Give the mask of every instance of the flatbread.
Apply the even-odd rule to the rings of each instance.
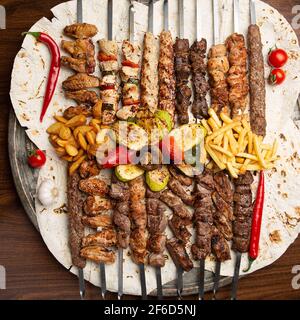
[[[266,198],[262,229],[259,258],[253,265],[252,272],[270,264],[280,257],[300,233],[300,203],[298,192],[300,185],[300,159],[297,153],[300,149],[299,132],[296,122],[295,104],[300,90],[300,52],[296,35],[284,17],[268,5],[261,1],[257,1],[257,18],[261,29],[265,57],[270,47],[276,44],[288,51],[290,58],[286,66],[287,78],[283,85],[276,87],[267,86],[267,142],[277,138],[280,146],[278,152],[281,158],[274,170],[266,173]],[[78,271],[72,267],[68,242],[67,213],[62,209],[66,203],[66,166],[54,153],[46,132],[47,127],[53,123],[53,115],[72,105],[72,101],[65,99],[61,86],[62,81],[72,74],[70,70],[62,68],[55,94],[43,123],[39,123],[39,115],[41,108],[50,59],[49,53],[45,46],[36,42],[32,36],[26,36],[22,48],[16,57],[12,74],[11,91],[11,99],[17,118],[31,140],[40,148],[47,151],[48,158],[46,166],[41,169],[38,186],[44,178],[54,178],[61,191],[60,196],[55,206],[46,209],[36,199],[36,212],[40,230],[46,245],[59,262],[73,273]],[[51,9],[55,17],[50,21],[43,17],[29,30],[47,32],[59,43],[64,37],[61,32],[65,26],[76,21],[76,1],[69,1]],[[106,20],[107,0],[83,0],[85,21],[97,25],[99,32],[94,41],[107,36]],[[120,43],[124,39],[128,38],[128,0],[119,0],[114,9],[114,32],[116,40]],[[138,267],[127,257],[124,264],[124,293],[140,295]],[[233,31],[231,0],[223,0],[218,2],[220,7],[220,41],[224,41]],[[211,0],[201,0],[201,31],[211,47],[213,38]],[[142,45],[143,35],[147,28],[147,6],[134,2],[136,13],[136,41]],[[186,25],[185,32],[191,43],[195,40],[195,1],[186,1],[184,10]],[[170,29],[175,39],[178,34],[177,0],[169,0]],[[84,271],[85,279],[97,286],[100,285],[98,266],[89,261]],[[246,34],[249,23],[249,0],[240,0],[241,19],[240,32]],[[107,288],[111,291],[117,291],[117,263],[107,267]],[[163,27],[163,0],[159,0],[155,5],[155,22],[154,33],[159,34]],[[162,269],[163,284],[176,278],[176,271],[173,263],[168,256],[166,267]],[[150,293],[156,286],[154,268],[146,267],[147,288]],[[221,274],[232,276],[233,272],[234,259],[222,264]],[[205,265],[208,270],[214,271],[214,263],[210,257]],[[246,266],[247,254],[242,256],[242,268]],[[266,62],[266,78],[270,70]],[[257,178],[252,188],[255,194]],[[98,67],[94,75],[99,75]]]

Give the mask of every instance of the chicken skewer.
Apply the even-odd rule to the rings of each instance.
[[[192,93],[191,89],[188,85],[191,68],[189,61],[189,40],[184,38],[184,0],[178,0],[179,22],[179,38],[177,38],[174,46],[175,60],[176,86],[176,109],[178,116],[178,122],[181,124],[185,124],[189,123],[188,109],[190,105],[190,101]]]
[[[155,41],[155,37],[153,33],[154,19],[153,13],[154,9],[154,4],[153,0],[149,0],[148,21],[148,32],[145,33],[144,40],[143,60],[141,74],[141,106],[144,112],[143,117],[151,117],[156,111],[158,107],[158,76],[157,69],[158,65],[157,56],[157,47]]]
[[[123,41],[122,50],[123,55],[123,59],[121,73],[121,79],[123,83],[122,96],[122,102],[123,106],[117,113],[117,117],[122,120],[126,120],[136,117],[140,108],[140,98],[139,75],[139,68],[141,53],[140,47],[138,45],[134,45],[134,6],[130,4],[129,11],[129,41]]]
[[[113,124],[116,120],[116,113],[118,108],[119,100],[117,74],[119,70],[118,59],[118,47],[117,43],[113,39],[113,0],[108,0],[108,39],[102,39],[98,41],[100,51],[98,58],[100,62],[100,66],[102,74],[102,78],[100,86],[101,96],[103,104],[102,107],[102,125],[109,125]]]
[[[117,107],[118,101],[117,87],[116,76],[111,72],[111,76],[108,84],[105,77],[109,78],[109,76],[104,75],[102,79],[101,87],[102,107],[102,124],[107,125],[112,124],[115,120],[115,115]],[[117,46],[113,41],[113,0],[108,0],[108,41],[111,41],[112,53],[115,57],[117,54]],[[100,272],[101,288],[102,298],[105,299],[106,291],[106,278],[105,265],[102,261],[100,264]],[[111,66],[108,59],[108,62],[103,59],[101,63],[102,71],[116,71],[116,68],[118,68],[117,62],[114,61]],[[105,40],[100,40],[99,43],[100,48],[100,52],[104,53]],[[110,102],[109,108],[107,107]],[[111,87],[108,85],[112,85]]]
[[[175,114],[175,96],[176,86],[174,64],[174,56],[173,41],[171,33],[169,30],[169,19],[168,15],[169,9],[169,5],[168,0],[164,0],[164,31],[161,32],[160,37],[160,50],[159,67],[158,71],[159,75],[159,109],[167,111],[171,116],[174,124]]]
[[[228,88],[226,80],[226,76],[228,72],[229,68],[229,64],[227,56],[227,50],[224,44],[219,44],[219,6],[217,0],[213,0],[213,9],[214,31],[214,46],[210,49],[208,63],[208,72],[210,77],[210,81],[209,81],[211,89],[210,92],[211,93],[212,107],[218,115],[222,111],[229,114],[228,105]]]

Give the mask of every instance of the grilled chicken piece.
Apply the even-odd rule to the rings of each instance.
[[[98,32],[98,30],[96,26],[91,24],[83,23],[75,23],[77,24],[70,25],[65,27],[64,31],[65,35],[76,38],[80,39],[91,38],[95,36]]]
[[[102,198],[101,196],[97,196],[93,195],[95,196],[89,196],[86,201],[84,205],[84,209],[85,213],[89,216],[95,216],[99,215],[104,211],[105,211],[109,210],[113,208],[113,205],[110,199]]]
[[[186,204],[190,206],[193,206],[195,199],[195,197],[194,196],[189,194],[182,185],[179,181],[172,177],[170,178],[168,185],[169,187],[173,192],[175,194]]]
[[[91,160],[89,161],[84,161],[81,165],[79,169],[79,171],[81,178],[85,179],[90,177],[99,175],[100,171],[95,160]]]
[[[215,227],[213,227],[212,232],[212,237],[211,241],[212,251],[215,255],[218,261],[223,262],[231,259],[230,250],[228,243],[225,239],[224,237],[219,230]]]
[[[102,39],[98,41],[99,48],[101,53],[105,54],[107,56],[116,56],[118,52],[118,46],[116,42],[111,40],[103,39]]]
[[[132,257],[136,264],[143,264],[145,263],[145,259],[147,255],[147,249],[146,251],[147,243],[147,237],[145,231],[137,228],[138,229],[133,230],[130,236],[130,245],[132,252]]]
[[[113,219],[114,223],[118,228],[126,233],[130,234],[131,224],[130,220],[127,215],[123,214],[121,211],[115,210],[113,214]]]
[[[169,226],[175,237],[180,240],[184,243],[187,243],[189,240],[191,236],[191,234],[187,228],[188,225],[191,225],[191,221],[187,219],[182,219],[175,215],[173,215],[172,219],[169,220]]]
[[[93,261],[97,263],[97,264],[102,263],[108,264],[112,264],[114,263],[116,259],[115,254],[114,252],[100,246],[90,246],[83,248],[81,251],[81,256],[85,258]]]
[[[90,178],[82,180],[81,180],[79,184],[79,189],[84,192],[89,194],[92,195],[104,196],[104,195],[108,194],[109,190],[107,184],[103,181],[97,178]]]
[[[165,256],[161,253],[156,254],[154,253],[150,253],[148,257],[148,262],[150,266],[155,267],[164,267],[165,265]]]
[[[167,239],[165,235],[163,234],[156,233],[156,234],[151,235],[148,241],[148,243],[147,247],[150,252],[158,254],[158,253],[162,253],[165,249],[166,239]]]
[[[152,113],[156,112],[158,105],[158,71],[157,73],[158,62],[157,47],[155,42],[155,38],[153,34],[149,32],[146,32],[144,38],[144,44],[143,61],[141,75],[141,104],[143,109]]]
[[[135,118],[139,110],[139,105],[127,105],[129,106],[125,106],[119,110],[116,114],[117,118],[121,120],[127,121],[130,118]]]
[[[185,245],[175,238],[172,239],[167,241],[167,248],[175,265],[179,268],[181,267],[184,271],[188,272],[188,271],[192,270],[193,266],[193,263],[189,257],[186,251]]]
[[[80,91],[66,91],[65,94],[66,98],[75,100],[78,104],[83,104],[94,105],[98,102],[99,98],[96,92],[94,91],[82,90],[78,90]]]
[[[174,194],[169,190],[164,190],[166,191],[163,191],[160,197],[160,201],[161,200],[169,206],[174,212],[174,214],[178,215],[180,218],[187,219],[191,220],[193,215],[186,207],[180,198]]]
[[[87,236],[82,239],[82,246],[85,247],[93,245],[99,245],[105,247],[105,248],[110,247],[115,245],[117,241],[116,238],[116,234],[115,230],[111,229],[104,229],[103,231],[95,233],[96,234],[91,234]]]
[[[175,167],[171,166],[169,166],[169,171],[174,178],[179,181],[182,185],[187,186],[191,186],[193,183],[193,179],[180,173]]]
[[[85,73],[78,73],[72,76],[71,76],[64,81],[63,82],[62,87],[63,85],[63,89],[70,91],[75,91],[92,88],[96,88],[99,87],[100,83],[100,79],[97,77],[89,75]]]
[[[106,215],[100,215],[93,217],[83,217],[82,220],[83,224],[88,227],[96,229],[99,228],[111,228],[112,226],[112,219],[110,215]]]
[[[69,66],[76,71],[90,74],[94,73],[96,65],[95,56],[95,47],[91,39],[79,39],[75,41],[62,41],[62,48],[69,53],[73,57],[62,57],[61,61],[63,65]]]
[[[71,57],[63,56],[61,58],[61,64],[72,69],[77,72],[84,73],[92,73],[95,71],[87,67],[87,63],[85,59],[76,59]]]
[[[78,115],[83,115],[87,117],[90,117],[92,114],[92,109],[88,106],[81,104],[83,105],[81,105],[74,107],[70,107],[68,108],[64,111],[63,115],[65,119],[69,120],[74,117]]]
[[[125,61],[129,61],[135,63],[135,64],[139,64],[140,63],[141,55],[141,49],[139,46],[135,45],[134,45],[130,42],[126,40],[124,40],[122,46],[122,51],[124,58]]]

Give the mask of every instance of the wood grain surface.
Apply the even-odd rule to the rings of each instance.
[[[58,0],[41,1],[37,0],[0,0],[0,5],[5,6],[7,15],[7,30],[0,30],[0,106],[1,110],[0,123],[0,253],[0,264],[6,268],[7,276],[7,290],[0,290],[0,300],[5,299],[79,299],[77,278],[65,270],[55,259],[48,250],[40,236],[31,223],[24,210],[16,192],[13,182],[9,164],[7,144],[8,119],[11,106],[9,96],[10,76],[15,55],[19,51],[22,40],[20,34],[43,16],[51,18],[50,8],[62,2]],[[291,284],[293,276],[291,268],[295,265],[300,265],[300,237],[295,242],[280,259],[270,266],[240,280],[238,296],[239,299],[300,299],[300,290],[294,290]],[[291,22],[293,18],[292,7],[299,4],[299,0],[264,0],[276,8]],[[87,299],[100,300],[99,289],[87,283]],[[218,297],[222,299],[228,299],[230,295],[230,287],[221,288]],[[116,294],[110,294],[108,298],[116,300]],[[210,299],[212,294],[208,293],[206,298]],[[196,299],[196,295],[185,298]],[[134,297],[128,296],[124,299],[133,299]],[[300,39],[300,28],[297,33]]]

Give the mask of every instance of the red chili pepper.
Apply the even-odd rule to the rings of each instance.
[[[122,66],[125,66],[133,68],[139,68],[139,65],[135,63],[128,60],[126,60],[122,62]]]
[[[60,71],[60,51],[58,46],[54,40],[47,34],[40,32],[25,32],[21,34],[23,35],[29,34],[35,37],[38,41],[43,43],[47,45],[50,51],[51,55],[51,62],[47,85],[42,109],[40,117],[40,122],[42,122],[51,101],[54,94],[58,79]]]
[[[265,187],[264,178],[264,173],[262,170],[260,173],[260,178],[257,193],[253,212],[252,223],[251,235],[250,242],[249,255],[248,260],[249,258],[249,264],[247,269],[243,270],[245,272],[249,271],[251,267],[252,264],[258,256],[261,227],[263,210],[264,204],[264,185]]]

